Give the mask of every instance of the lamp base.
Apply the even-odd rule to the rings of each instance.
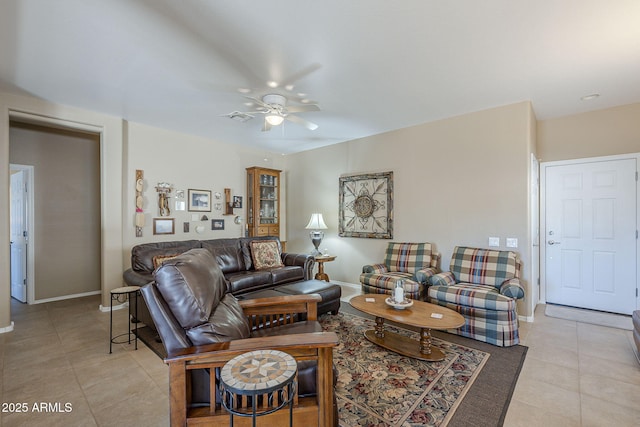
[[[319,251],[319,246],[324,236],[324,232],[320,231],[311,231],[310,234],[311,240],[315,248],[311,253],[311,255],[316,256],[321,256],[322,254],[320,250]]]

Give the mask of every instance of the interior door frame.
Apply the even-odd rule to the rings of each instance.
[[[589,163],[593,162],[636,159],[636,169],[640,168],[640,153],[631,153],[627,154],[606,156],[545,162],[540,162],[540,192],[541,196],[540,205],[540,231],[541,235],[540,248],[540,303],[546,303],[546,244],[543,243],[546,237],[546,175],[547,167],[562,166],[583,163]],[[638,285],[640,281],[640,241],[638,238],[638,228],[640,224],[640,187],[638,184],[638,173],[636,170],[636,309],[640,309],[640,299],[638,296]]]
[[[26,216],[27,240],[27,273],[27,286],[26,288],[27,304],[34,304],[35,282],[35,263],[29,260],[35,260],[34,229],[35,218],[34,207],[34,166],[10,163],[9,166],[10,170],[20,170],[25,172],[27,192],[27,212]]]

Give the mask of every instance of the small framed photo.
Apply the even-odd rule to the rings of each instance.
[[[173,218],[153,218],[153,235],[171,234],[175,234],[175,223]]]
[[[242,196],[233,196],[233,208],[242,208]]]
[[[224,230],[224,219],[212,219],[212,230]]]
[[[175,198],[178,199],[184,199],[184,190],[176,190],[175,193]]]
[[[207,190],[202,190],[188,189],[188,211],[192,211],[211,212],[211,191]]]

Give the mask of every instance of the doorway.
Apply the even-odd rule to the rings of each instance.
[[[100,135],[93,133],[12,120],[9,129],[9,159],[12,164],[33,164],[34,175],[32,180],[31,203],[26,204],[28,214],[33,220],[26,235],[27,285],[26,299],[29,304],[46,302],[101,293],[101,271],[102,255],[101,232],[100,155]],[[20,268],[16,249],[15,262],[11,264],[12,272],[12,290],[18,292]],[[19,205],[12,200],[12,205]]]
[[[545,302],[628,315],[637,308],[637,273],[638,255],[637,224],[638,212],[637,167],[638,155],[629,155],[542,163],[542,189],[543,193],[541,255]]]

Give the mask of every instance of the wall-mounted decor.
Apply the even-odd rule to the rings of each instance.
[[[188,189],[188,211],[198,211],[211,212],[211,191],[207,190],[202,190]]]
[[[353,237],[393,239],[393,171],[389,172],[362,174],[343,176],[339,178],[339,236],[346,237]]]
[[[178,199],[184,199],[184,190],[176,190],[175,193],[175,198]]]
[[[225,210],[223,215],[232,215],[234,214],[233,210],[234,208],[231,197],[231,189],[227,188],[224,189],[225,197]]]
[[[212,219],[212,230],[224,230],[224,220],[222,219]]]
[[[175,211],[185,211],[186,209],[186,205],[184,200],[176,200],[175,203]]]
[[[161,182],[156,185],[156,190],[158,193],[158,198],[159,216],[169,216],[170,214],[169,201],[168,201],[170,193],[174,190],[171,184],[165,182]]]
[[[233,196],[233,208],[242,208],[242,196]]]
[[[153,235],[171,234],[175,234],[175,223],[173,218],[153,218]]]
[[[183,222],[183,232],[188,233],[190,230],[190,223],[188,222]]]
[[[143,237],[143,228],[145,224],[145,219],[143,209],[144,200],[143,195],[143,190],[144,184],[143,177],[144,173],[143,170],[136,170],[135,175],[135,189],[136,193],[135,202],[135,216],[134,220],[136,233],[136,237]]]

